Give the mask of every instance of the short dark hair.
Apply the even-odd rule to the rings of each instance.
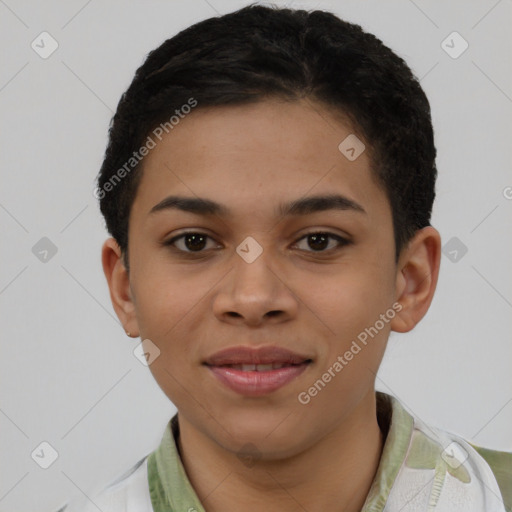
[[[435,162],[436,152],[428,100],[418,81],[406,63],[375,36],[364,31],[359,25],[343,21],[330,12],[298,10],[251,4],[234,12],[201,21],[183,30],[149,53],[143,64],[138,68],[131,84],[122,96],[110,125],[108,145],[98,179],[97,195],[107,228],[119,245],[128,269],[128,220],[142,172],[140,162],[132,157],[156,127],[169,120],[170,116],[193,98],[198,108],[253,103],[270,98],[280,98],[291,102],[306,97],[349,119],[354,129],[368,145],[374,175],[385,190],[392,210],[396,257],[417,230],[429,225],[434,198],[437,173]]]

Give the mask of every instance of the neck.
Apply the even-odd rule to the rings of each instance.
[[[232,509],[242,503],[244,512],[261,512],[263,502],[266,512],[284,512],[302,510],[317,512],[328,510],[337,510],[345,512],[359,512],[364,504],[379,464],[383,446],[383,436],[377,423],[375,394],[372,390],[358,405],[348,418],[341,423],[314,445],[292,457],[281,460],[259,460],[249,467],[243,466],[235,454],[222,448],[210,438],[206,436],[183,418],[179,416],[180,432],[179,447],[183,464],[193,487],[207,512],[218,512]]]

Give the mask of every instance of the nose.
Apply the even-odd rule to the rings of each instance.
[[[291,319],[296,315],[298,308],[298,302],[293,290],[293,283],[288,283],[289,279],[285,274],[282,268],[277,265],[269,250],[265,250],[255,260],[250,262],[235,254],[233,260],[233,267],[224,280],[214,299],[213,304],[214,313],[219,320],[234,324],[245,324],[252,327],[256,327],[266,323],[280,323]]]

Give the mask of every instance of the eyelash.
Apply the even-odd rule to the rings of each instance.
[[[338,242],[338,246],[330,249],[317,251],[304,251],[313,254],[329,254],[334,251],[338,250],[345,246],[350,245],[352,242],[346,238],[327,231],[311,231],[313,232],[306,233],[295,242],[296,243],[313,235],[322,235],[335,240]],[[197,231],[187,231],[168,240],[163,242],[162,245],[169,247],[173,250],[186,255],[199,255],[207,251],[204,249],[198,251],[194,251],[178,249],[174,244],[177,241],[189,235],[198,235],[213,240],[208,234]]]

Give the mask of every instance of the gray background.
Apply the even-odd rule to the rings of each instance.
[[[120,97],[149,50],[194,22],[239,8],[248,2],[231,0],[143,1],[44,1],[0,0],[0,35],[2,42],[2,66],[0,72],[0,104],[2,119],[0,214],[2,244],[0,295],[2,344],[0,401],[0,512],[53,510],[70,498],[102,486],[156,447],[174,408],[158,387],[149,372],[132,354],[139,340],[127,338],[112,309],[100,262],[100,247],[107,235],[92,192],[105,147],[108,124]],[[328,9],[376,34],[410,64],[430,98],[437,141],[439,177],[433,223],[441,232],[443,243],[464,244],[469,252],[443,256],[438,291],[428,315],[412,333],[392,336],[377,382],[377,388],[397,396],[410,411],[427,422],[462,435],[474,443],[497,449],[512,450],[511,326],[512,322],[511,217],[512,204],[511,145],[511,1],[360,1],[288,2],[293,7]],[[49,32],[60,46],[45,60],[30,47],[43,30]],[[30,456],[44,440],[58,452],[58,459],[45,471]],[[444,40],[455,30],[469,43],[469,48],[455,59],[441,47]],[[39,240],[47,236],[58,250],[41,261]],[[451,53],[461,51],[461,40],[448,38]]]

